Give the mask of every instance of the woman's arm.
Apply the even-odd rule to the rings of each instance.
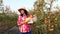
[[[18,27],[20,24],[20,17],[19,15],[17,22]]]

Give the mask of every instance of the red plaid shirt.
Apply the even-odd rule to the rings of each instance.
[[[19,31],[22,32],[29,32],[31,30],[30,25],[24,22],[26,18],[28,18],[25,14],[23,17],[21,16],[18,17],[18,19],[17,23],[19,27]],[[23,23],[24,23],[24,24],[23,25]]]

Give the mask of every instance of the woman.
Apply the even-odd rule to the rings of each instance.
[[[22,8],[17,10],[20,12],[20,15],[19,15],[17,23],[19,27],[19,34],[31,34],[31,29],[30,24],[29,24],[25,22],[26,18],[30,17],[30,16],[27,11],[26,9]],[[33,22],[32,20],[31,22]]]

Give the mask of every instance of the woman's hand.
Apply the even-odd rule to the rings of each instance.
[[[20,26],[27,23],[24,22],[21,22],[20,25]]]

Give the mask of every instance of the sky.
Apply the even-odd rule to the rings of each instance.
[[[3,0],[4,7],[5,6],[11,6],[9,7],[13,10],[16,10],[20,8],[25,7],[26,9],[30,9],[33,8],[34,2],[37,0]],[[60,0],[58,0],[53,3],[53,7],[56,6],[57,6],[57,3],[60,7]]]
[[[16,10],[20,8],[24,8],[25,7],[27,9],[29,9],[33,8],[34,2],[37,0],[3,0],[4,7],[5,6],[11,6],[9,7],[13,10]]]

